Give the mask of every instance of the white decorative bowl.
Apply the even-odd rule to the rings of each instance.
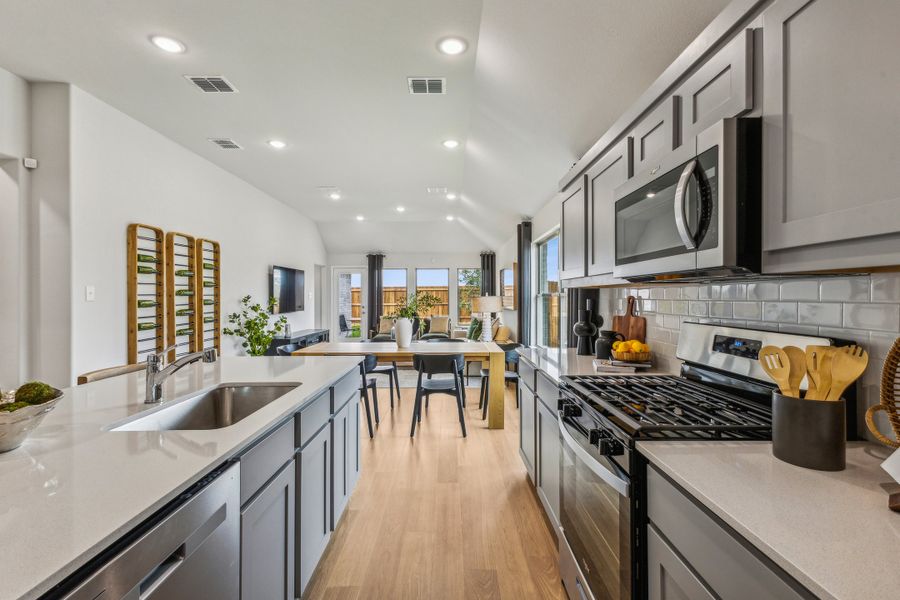
[[[27,437],[41,422],[47,413],[51,411],[63,396],[61,390],[55,390],[57,394],[55,398],[41,404],[27,406],[11,412],[0,412],[0,453],[12,450],[21,445]]]

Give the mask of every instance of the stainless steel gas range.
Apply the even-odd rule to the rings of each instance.
[[[571,600],[646,599],[644,541],[646,464],[634,447],[637,440],[683,439],[700,440],[765,440],[771,437],[771,391],[775,388],[757,362],[758,350],[764,346],[846,345],[847,341],[826,338],[695,323],[683,323],[676,354],[684,362],[680,375],[621,375],[568,376],[562,377],[559,423],[561,441],[560,516],[560,572]],[[848,406],[848,432],[855,432],[853,393]]]

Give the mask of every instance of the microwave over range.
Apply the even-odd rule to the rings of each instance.
[[[761,120],[757,118],[731,118],[719,122],[681,145],[656,166],[634,177],[615,191],[615,257],[614,276],[631,281],[643,281],[694,278],[699,279],[757,273],[761,270],[761,193],[762,179]]]

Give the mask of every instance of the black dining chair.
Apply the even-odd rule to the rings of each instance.
[[[504,370],[504,383],[514,382],[516,394],[516,407],[519,408],[520,398],[520,391],[518,385],[518,354],[515,349],[520,344],[517,343],[497,344],[505,353],[504,364],[505,367],[512,365],[514,370]],[[486,420],[489,400],[489,383],[490,373],[489,369],[480,369],[481,381],[481,386],[479,404],[479,408],[482,408],[483,412],[482,418]]]
[[[343,314],[339,314],[339,331],[342,336],[347,337],[350,333],[352,331],[347,322],[346,316]]]
[[[367,375],[388,375],[388,385],[390,392],[390,405],[392,410],[394,407],[394,389],[396,388],[398,403],[400,399],[400,391],[398,369],[396,361],[392,361],[390,365],[377,365],[377,357],[375,360],[375,366],[366,370]]]
[[[276,350],[277,354],[281,356],[289,356],[296,350],[300,349],[300,345],[296,343],[289,343],[277,347]]]
[[[422,341],[430,343],[444,343],[448,342],[453,343],[463,343],[467,341],[467,340],[459,338],[430,338],[428,339],[423,339]],[[463,406],[466,407],[466,389],[464,384],[462,387],[462,394]],[[465,375],[465,368],[466,364],[464,361],[463,367],[458,374],[462,377]]]
[[[369,388],[372,392],[372,401],[374,409],[375,427],[380,423],[377,394],[377,381],[373,378],[367,378],[368,371],[377,364],[377,358],[373,355],[366,355],[360,366],[360,370],[362,382],[360,389],[364,401],[368,430],[371,439],[374,437],[374,430],[369,400]]]
[[[464,356],[460,354],[437,355],[431,354],[413,354],[413,364],[418,373],[415,402],[413,412],[410,437],[414,437],[417,424],[421,422],[422,402],[423,397],[427,400],[431,393],[441,393],[456,396],[458,415],[463,437],[467,436],[464,417],[462,393],[463,383],[460,371],[464,363]],[[452,378],[432,379],[424,379],[423,375],[433,376],[439,374],[450,374]]]

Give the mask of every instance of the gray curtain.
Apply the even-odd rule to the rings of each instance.
[[[519,343],[525,346],[529,346],[531,342],[532,286],[531,281],[532,265],[532,254],[531,250],[532,238],[532,222],[524,221],[517,226],[517,267],[518,295],[516,304],[518,308],[517,321]]]
[[[382,316],[383,310],[383,254],[374,253],[367,255],[368,274],[367,291],[367,303],[368,307],[367,326],[369,331],[378,331],[379,318]]]
[[[496,296],[496,281],[497,277],[496,268],[496,257],[494,252],[490,251],[481,252],[481,296]]]

